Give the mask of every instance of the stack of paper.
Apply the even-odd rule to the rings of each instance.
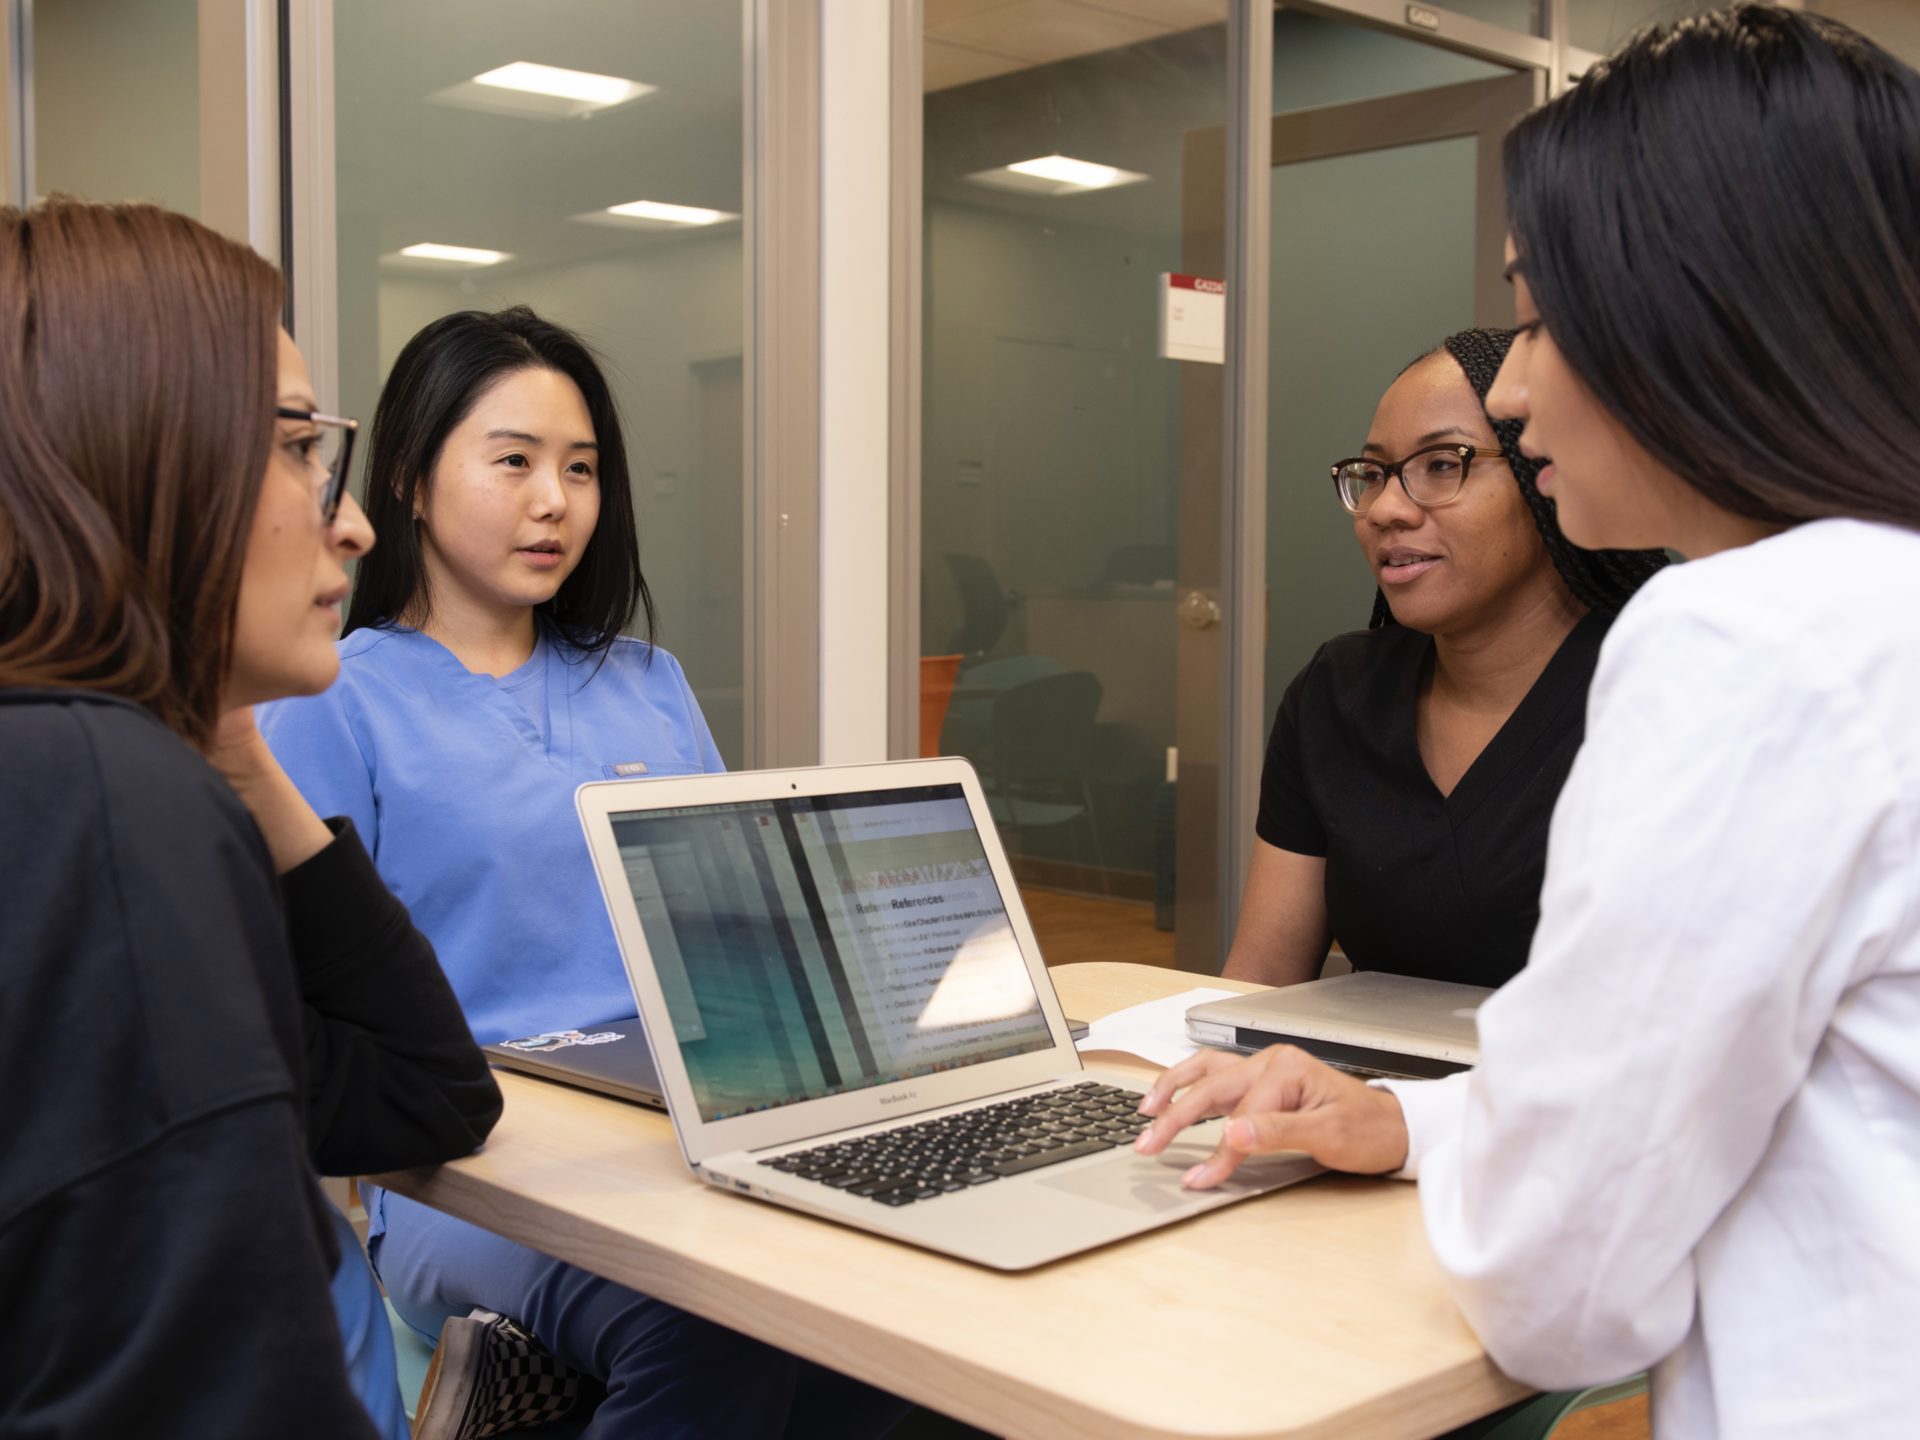
[[[1220,988],[1198,987],[1181,993],[1121,1010],[1091,1022],[1089,1034],[1077,1044],[1080,1051],[1107,1050],[1127,1052],[1163,1066],[1172,1066],[1196,1053],[1198,1048],[1187,1039],[1185,1020],[1187,1010],[1200,1004],[1234,997],[1242,992]]]

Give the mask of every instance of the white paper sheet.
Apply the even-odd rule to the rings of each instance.
[[[1197,987],[1177,994],[1123,1009],[1091,1022],[1089,1034],[1077,1044],[1080,1051],[1103,1050],[1123,1051],[1163,1066],[1171,1066],[1195,1054],[1199,1049],[1186,1038],[1185,1014],[1189,1008],[1212,1001],[1232,998],[1242,992],[1219,988]]]

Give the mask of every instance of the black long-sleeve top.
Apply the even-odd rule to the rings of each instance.
[[[472,1149],[498,1115],[499,1097],[430,952],[348,832],[286,878],[283,913],[264,840],[225,781],[143,709],[106,697],[74,692],[0,690],[0,1158],[0,1291],[11,1318],[0,1354],[0,1437],[372,1436],[372,1425],[350,1391],[327,1286],[337,1258],[313,1166],[345,1172],[427,1163]]]
[[[430,945],[379,875],[348,819],[329,820],[335,842],[280,878],[287,932],[302,997],[308,1129],[314,1166],[321,1174],[362,1174],[438,1163],[476,1150],[501,1115],[501,1094]]]

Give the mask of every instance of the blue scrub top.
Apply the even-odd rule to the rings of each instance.
[[[586,1027],[633,1015],[635,1007],[573,802],[574,788],[583,781],[717,771],[725,768],[682,670],[672,654],[623,636],[600,665],[542,629],[532,656],[518,671],[499,679],[470,672],[444,645],[411,628],[360,629],[338,642],[343,672],[328,692],[260,707],[259,729],[298,787],[323,816],[350,815],[387,883],[431,941],[481,1044],[553,1029]]]

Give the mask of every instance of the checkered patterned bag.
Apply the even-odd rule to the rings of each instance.
[[[476,1440],[554,1423],[572,1410],[580,1394],[581,1375],[551,1354],[515,1321],[486,1310],[476,1310],[467,1316],[447,1320],[420,1398],[413,1432],[414,1440]]]

